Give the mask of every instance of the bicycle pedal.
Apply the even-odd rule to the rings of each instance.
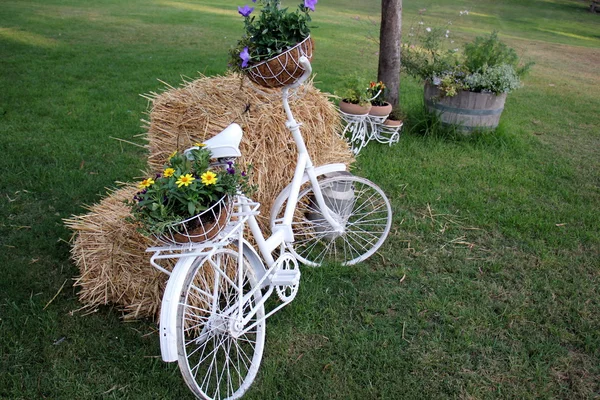
[[[271,278],[271,284],[277,286],[288,286],[297,285],[300,281],[301,273],[299,269],[295,269],[287,270],[281,269],[274,274]]]

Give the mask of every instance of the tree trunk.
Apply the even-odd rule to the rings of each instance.
[[[382,0],[381,22],[380,35],[380,49],[378,69],[378,80],[383,81],[389,89],[387,97],[387,101],[394,106],[398,105],[399,101],[400,67],[401,24],[402,0]]]

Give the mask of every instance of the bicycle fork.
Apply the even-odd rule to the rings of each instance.
[[[281,242],[282,253],[278,259],[271,263],[267,270],[262,264],[252,266],[252,270],[256,273],[258,268],[262,268],[262,275],[250,291],[243,293],[243,280],[244,246],[239,246],[238,283],[238,299],[236,303],[223,311],[222,315],[230,317],[229,329],[232,336],[237,337],[241,336],[253,329],[293,300],[297,292],[301,277],[301,273],[296,260],[291,254],[283,251],[284,247]],[[255,316],[260,308],[264,306],[266,302],[276,290],[282,303],[278,305],[268,312],[261,318],[248,325]],[[282,296],[281,292],[287,288],[293,288],[290,296]],[[219,274],[226,278],[225,273],[219,270]],[[291,264],[293,268],[283,268]],[[251,302],[254,297],[257,301]],[[249,304],[253,305],[248,309]],[[240,235],[244,232],[240,230]],[[266,287],[267,291],[263,292]]]

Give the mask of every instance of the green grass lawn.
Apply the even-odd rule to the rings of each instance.
[[[600,16],[587,13],[587,1],[565,0],[526,1],[444,0],[427,3],[404,2],[405,28],[418,19],[419,8],[433,24],[452,20],[457,42],[493,30],[536,64],[522,89],[509,95],[499,130],[495,134],[456,139],[419,133],[411,116],[418,115],[422,100],[422,85],[408,78],[402,80],[401,102],[411,115],[399,144],[391,147],[371,143],[360,155],[355,171],[380,185],[393,202],[395,224],[384,248],[361,266],[303,269],[303,283],[296,301],[268,321],[266,351],[259,374],[246,399],[449,399],[600,398],[600,159]],[[116,181],[131,181],[145,165],[144,151],[113,138],[139,142],[148,102],[138,95],[164,88],[157,78],[176,86],[183,78],[225,73],[228,47],[240,36],[242,24],[232,0],[129,0],[3,0],[0,9],[0,214],[0,274],[0,399],[154,399],[191,397],[175,365],[162,363],[154,321],[123,323],[116,308],[81,311],[72,279],[79,272],[69,259],[69,233],[61,219],[84,212],[83,206],[99,201]],[[342,75],[356,70],[375,80],[378,48],[369,37],[377,34],[380,1],[320,0],[314,18],[316,86],[332,92]],[[459,10],[471,10],[468,17],[459,17]]]

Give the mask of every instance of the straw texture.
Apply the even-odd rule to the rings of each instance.
[[[259,222],[264,231],[268,234],[268,218],[272,202],[277,195],[291,180],[297,155],[297,151],[292,137],[285,125],[286,117],[283,110],[280,90],[260,88],[241,76],[231,74],[226,76],[205,77],[186,83],[180,88],[169,88],[165,92],[145,95],[152,103],[146,124],[149,155],[148,170],[152,172],[161,170],[169,155],[175,150],[183,150],[218,133],[233,122],[239,123],[244,131],[241,147],[242,156],[238,164],[253,164],[252,182],[260,187],[253,198],[261,203],[261,216]],[[125,221],[130,212],[124,201],[132,198],[137,189],[131,184],[110,193],[99,203],[89,208],[89,213],[64,220],[73,231],[72,258],[81,272],[75,283],[80,287],[79,298],[87,309],[106,304],[114,304],[121,308],[125,319],[157,317],[167,277],[154,269],[150,264],[145,248],[157,244],[155,240],[140,235],[133,224]],[[335,162],[350,164],[355,160],[346,142],[339,136],[340,120],[334,105],[309,82],[299,90],[298,94],[290,99],[290,106],[297,121],[302,122],[301,131],[314,164],[319,165]]]

